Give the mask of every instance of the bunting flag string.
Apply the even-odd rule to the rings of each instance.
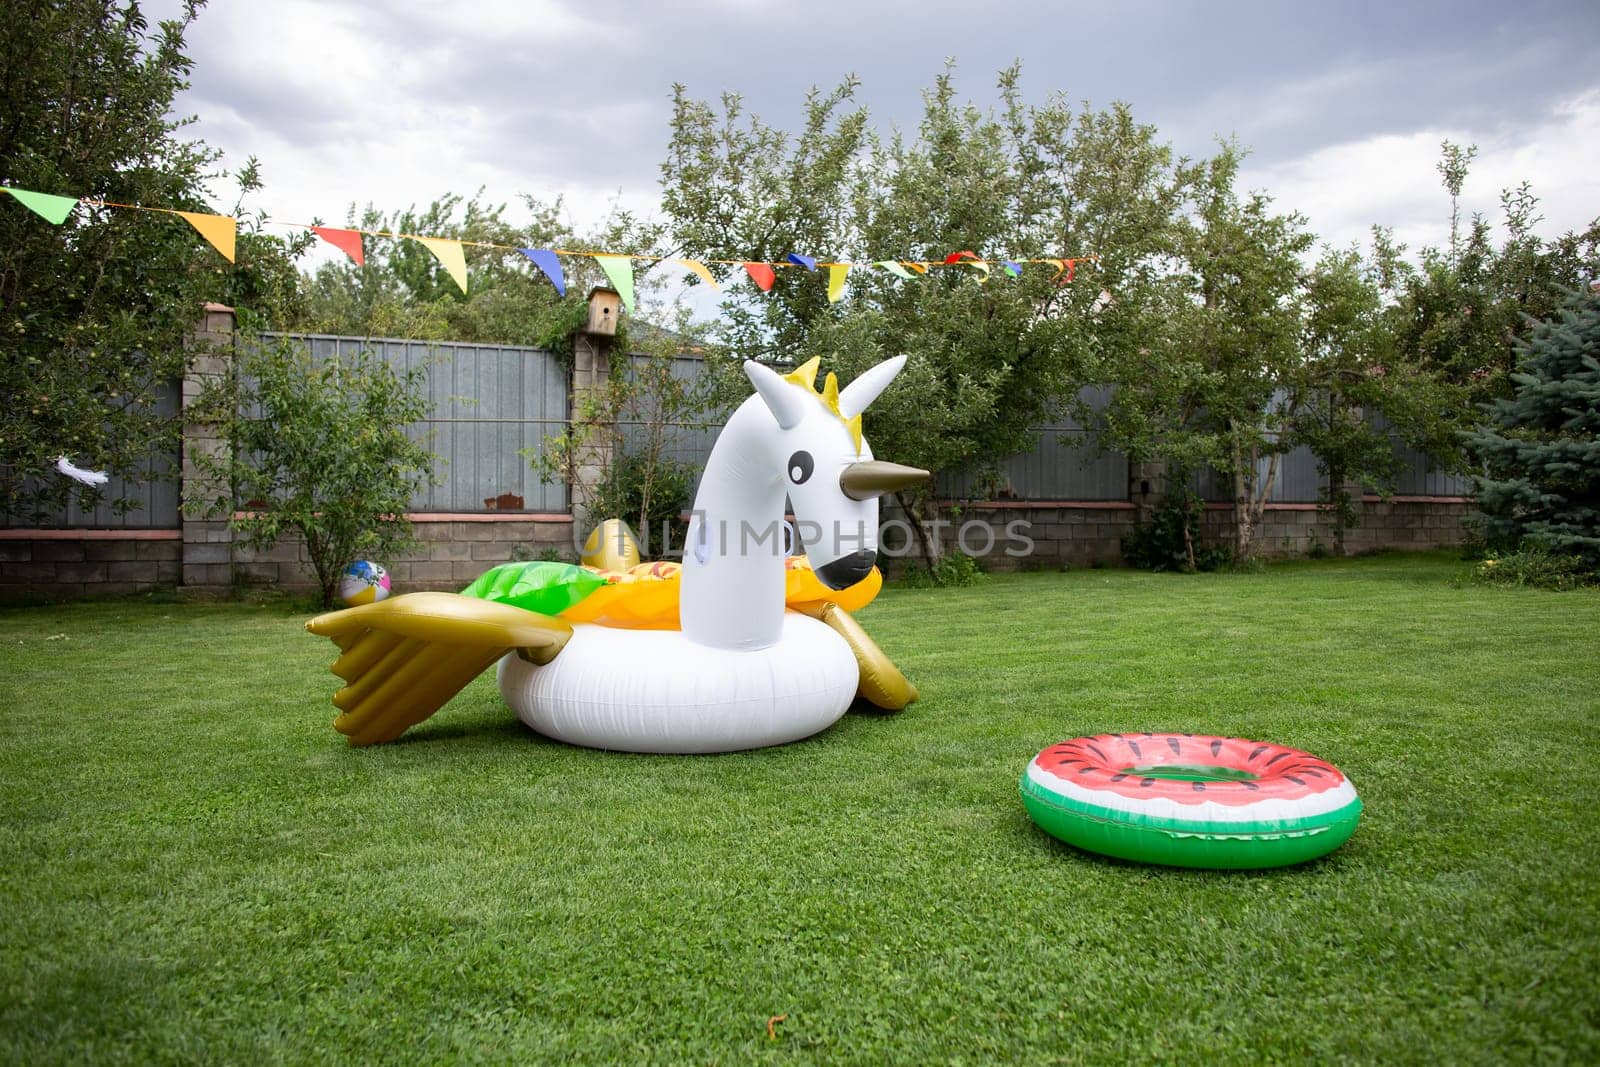
[[[826,267],[828,301],[842,300],[851,269],[872,266],[907,281],[929,274],[931,268],[950,266],[967,268],[979,276],[980,285],[989,281],[992,264],[998,264],[1006,277],[1019,278],[1027,264],[1043,264],[1056,268],[1050,280],[1060,286],[1073,282],[1078,264],[1098,260],[1098,256],[988,260],[969,249],[950,253],[941,261],[883,260],[866,263],[831,262],[798,252],[789,252],[781,262],[689,258],[586,250],[520,248],[489,242],[290,222],[272,222],[273,226],[307,231],[346,254],[356,266],[365,266],[364,238],[414,240],[424,245],[461,290],[468,292],[468,273],[464,250],[466,246],[521,254],[543,273],[560,294],[566,296],[566,279],[560,257],[588,258],[595,262],[631,313],[635,298],[635,262],[677,264],[719,293],[722,288],[708,265],[742,268],[759,291],[770,292],[776,281],[776,270],[800,268],[811,274]],[[0,185],[0,191],[54,225],[63,225],[79,205],[163,213],[181,217],[230,263],[236,261],[237,219],[227,216],[58,195]]]

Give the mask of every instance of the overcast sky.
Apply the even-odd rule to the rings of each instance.
[[[915,127],[922,92],[953,57],[961,96],[987,107],[995,102],[994,73],[1018,58],[1031,99],[1057,89],[1098,106],[1121,99],[1181,152],[1203,155],[1219,136],[1235,136],[1252,151],[1244,180],[1274,196],[1281,210],[1300,210],[1325,242],[1363,241],[1371,224],[1389,225],[1412,247],[1446,241],[1449,209],[1434,168],[1444,138],[1480,148],[1464,198],[1469,208],[1494,213],[1500,188],[1527,178],[1543,201],[1546,234],[1582,228],[1600,212],[1600,6],[1595,0],[1426,3],[1343,1],[1317,3],[1131,2],[1100,4],[834,2],[577,3],[566,0],[444,0],[213,0],[189,34],[194,80],[178,109],[199,116],[193,133],[225,152],[229,167],[259,156],[267,186],[258,203],[277,219],[340,223],[352,201],[389,210],[483,187],[495,202],[562,196],[580,229],[596,224],[612,201],[653,214],[674,81],[704,100],[735,90],[769,123],[793,130],[808,86],[832,86],[853,72],[876,124]],[[232,193],[219,182],[214,206],[231,207]],[[159,0],[146,8],[158,18],[178,5]]]

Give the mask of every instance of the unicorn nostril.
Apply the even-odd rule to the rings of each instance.
[[[861,550],[836,559],[816,569],[815,573],[824,584],[831,589],[844,589],[866,578],[875,564],[876,552],[869,550]]]

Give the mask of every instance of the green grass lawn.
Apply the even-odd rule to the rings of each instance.
[[[1600,1061],[1600,594],[1455,588],[1447,580],[1466,566],[1441,555],[1282,565],[1261,573],[1186,577],[1099,570],[993,577],[967,590],[890,589],[860,618],[921,688],[923,701],[897,717],[850,716],[820,737],[781,748],[715,757],[609,755],[544,741],[515,721],[486,676],[399,744],[354,751],[330,728],[333,649],[285,607],[116,603],[0,611],[0,1058],[12,1062],[394,1062],[405,1060],[917,1063],[1370,1060],[1422,1062]],[[1140,867],[1081,854],[1036,830],[1017,799],[1017,777],[1036,750],[1074,734],[1141,729],[1243,735],[1305,748],[1342,766],[1368,805],[1356,837],[1324,861],[1268,873],[1213,873]]]

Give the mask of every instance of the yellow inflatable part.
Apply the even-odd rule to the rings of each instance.
[[[332,698],[340,712],[333,724],[353,745],[362,746],[391,741],[435,712],[510,648],[533,663],[549,663],[572,636],[571,623],[511,606],[450,593],[421,592],[317,616],[305,624],[308,631],[330,638],[342,652],[330,670],[347,683]]]
[[[883,579],[880,571],[875,567],[860,581],[842,590],[831,590],[815,577],[814,572],[802,557],[791,557],[786,575],[786,601],[791,609],[802,610],[825,603],[834,603],[847,612],[858,611],[873,601],[882,589]]]
[[[580,557],[581,564],[601,570],[614,571],[626,571],[640,564],[641,557],[639,546],[629,527],[620,519],[612,518],[605,520],[593,530],[585,542]]]
[[[680,564],[668,560],[637,564],[626,569],[594,568],[609,583],[560,614],[564,620],[633,629],[679,629]],[[792,609],[815,615],[824,603],[835,603],[847,611],[856,611],[870,603],[882,589],[882,575],[875,567],[866,578],[843,590],[831,590],[820,581],[802,555],[786,560],[786,604]]]
[[[856,657],[860,673],[858,695],[882,710],[899,711],[920,698],[917,689],[882,651],[860,625],[838,604],[826,603],[804,613],[819,619],[843,637]]]
[[[637,564],[626,571],[598,570],[608,583],[562,613],[561,618],[573,622],[585,622],[630,629],[679,629],[680,564],[664,561],[645,564]]]

